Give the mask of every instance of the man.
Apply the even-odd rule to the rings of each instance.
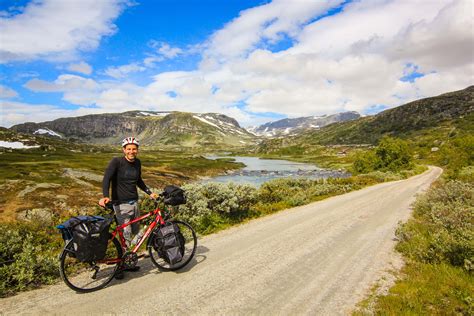
[[[139,141],[134,137],[127,137],[122,142],[124,157],[114,157],[110,162],[105,172],[102,185],[103,189],[103,197],[99,201],[99,205],[104,206],[111,200],[109,197],[109,188],[112,187],[112,201],[114,205],[114,209],[119,226],[139,217],[137,185],[142,190],[148,194],[155,200],[158,196],[156,193],[152,193],[150,189],[146,186],[141,176],[141,161],[137,158],[138,153]],[[124,228],[124,237],[129,243],[132,238],[132,234],[138,234],[140,223],[135,223]],[[140,268],[137,266],[133,271],[136,271]]]

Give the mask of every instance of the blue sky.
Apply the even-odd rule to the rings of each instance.
[[[7,127],[27,121],[39,122],[69,116],[133,110],[219,112],[235,118],[244,126],[256,125],[281,118],[330,114],[345,111],[357,111],[363,114],[372,114],[413,100],[463,88],[473,84],[474,63],[472,2],[468,0],[440,1],[321,1],[287,0],[274,1],[202,0],[172,1],[72,0],[15,1],[0,1],[0,126]]]

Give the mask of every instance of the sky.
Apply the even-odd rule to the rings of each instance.
[[[53,0],[0,0],[0,126],[6,127],[25,122],[40,122],[65,117],[134,110],[205,112],[222,113],[237,119],[242,126],[249,127],[284,118],[325,115],[348,111],[369,115],[418,99],[466,88],[474,83],[474,41],[473,0],[358,0],[273,0]]]

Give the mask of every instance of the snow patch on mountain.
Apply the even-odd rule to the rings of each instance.
[[[205,123],[215,127],[217,128],[221,128],[215,124],[211,122],[210,122],[204,118],[194,115],[193,117]]]
[[[0,141],[0,147],[15,149],[21,149],[38,148],[39,146],[40,145],[32,146],[28,146],[21,142],[14,142],[4,141]]]
[[[61,138],[63,137],[59,134],[49,129],[45,128],[41,128],[37,130],[32,134],[48,135],[57,137]]]
[[[144,116],[162,117],[166,116],[171,113],[169,112],[144,112],[142,111],[138,113]]]

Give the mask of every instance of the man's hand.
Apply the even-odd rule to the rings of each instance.
[[[155,200],[159,197],[158,196],[156,193],[152,193],[151,195],[150,193],[150,198],[154,200]]]
[[[99,205],[103,207],[105,207],[105,206],[109,201],[110,203],[110,199],[107,197],[103,197],[105,198],[101,198],[99,201]]]

